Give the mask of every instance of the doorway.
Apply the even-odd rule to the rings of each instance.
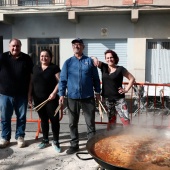
[[[0,36],[0,54],[3,53],[3,36]]]
[[[145,79],[147,82],[154,83],[170,83],[170,74],[169,70],[170,66],[170,41],[168,40],[148,40],[147,43],[146,60],[146,64]]]
[[[49,49],[52,53],[53,56],[52,61],[53,63],[59,66],[59,38],[29,38],[29,54],[32,59],[34,64],[39,64],[39,60],[40,52],[44,49]]]

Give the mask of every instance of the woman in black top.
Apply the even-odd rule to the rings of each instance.
[[[59,113],[55,116],[54,116],[56,108],[58,107],[58,102],[59,98],[57,94],[58,88],[59,77],[60,69],[56,64],[51,63],[52,59],[52,54],[50,50],[46,49],[45,49],[41,51],[40,56],[40,64],[33,67],[33,97],[35,106],[39,105],[39,104],[48,99],[50,100],[38,111],[38,114],[41,120],[41,126],[43,135],[43,139],[41,143],[37,146],[41,149],[46,147],[49,143],[49,137],[48,139],[49,131],[49,119],[50,121],[53,134],[53,138],[52,145],[57,152],[61,151],[59,144],[59,132],[60,128],[59,119]]]
[[[97,60],[97,58],[93,57],[92,57],[97,66],[101,69],[102,75],[102,96],[103,98],[109,114],[109,123],[113,123],[112,124],[116,122],[116,112],[117,112],[124,126],[125,125],[129,125],[130,123],[129,115],[127,105],[127,103],[125,99],[125,93],[127,93],[132,86],[135,80],[134,76],[130,73],[127,70],[127,69],[122,66],[118,66],[119,59],[117,55],[114,51],[108,49],[105,53],[105,57],[106,63]],[[123,77],[126,77],[129,81],[128,85],[123,88],[122,85],[123,81]]]

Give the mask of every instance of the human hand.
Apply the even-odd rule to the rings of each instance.
[[[51,100],[55,99],[56,95],[56,93],[51,93],[48,98],[50,100]]]
[[[96,100],[97,102],[101,101],[101,97],[100,94],[95,94]]]
[[[32,96],[30,95],[28,95],[28,104],[31,108],[32,106]]]
[[[61,96],[59,99],[59,105],[63,105],[64,103],[64,96]]]
[[[98,67],[99,63],[99,61],[97,57],[91,56],[91,57],[93,61],[94,66],[97,67]]]
[[[120,94],[127,93],[129,91],[124,88],[120,87],[119,86],[118,91]]]

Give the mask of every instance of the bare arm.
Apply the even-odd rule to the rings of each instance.
[[[129,72],[127,71],[124,75],[129,81],[128,85],[124,88],[126,89],[120,88],[119,89],[119,93],[124,94],[122,93],[127,93],[133,85],[135,81],[135,79],[133,75]]]
[[[133,85],[135,81],[135,79],[133,75],[129,72],[126,72],[124,76],[129,80],[129,82],[127,86],[126,85],[126,90],[129,91],[129,90]]]
[[[30,79],[28,93],[28,104],[31,105],[32,103],[32,74],[30,74]]]
[[[50,100],[55,99],[56,96],[58,91],[58,83],[57,83],[53,91],[49,96],[49,98]],[[57,81],[59,82],[60,77],[60,73],[56,73],[55,76]]]
[[[59,100],[59,104],[62,104],[63,106],[64,102],[64,96],[60,96]]]
[[[101,68],[101,66],[102,62],[98,60],[98,58],[93,56],[90,58],[92,58],[94,66],[99,67],[97,68]]]

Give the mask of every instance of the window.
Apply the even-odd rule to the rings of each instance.
[[[40,6],[44,5],[48,5],[56,3],[53,1],[55,0],[19,0],[18,4],[21,6],[31,6],[42,5]]]
[[[161,49],[170,49],[170,42],[162,42],[161,45]]]
[[[157,42],[148,42],[148,49],[157,49]]]

